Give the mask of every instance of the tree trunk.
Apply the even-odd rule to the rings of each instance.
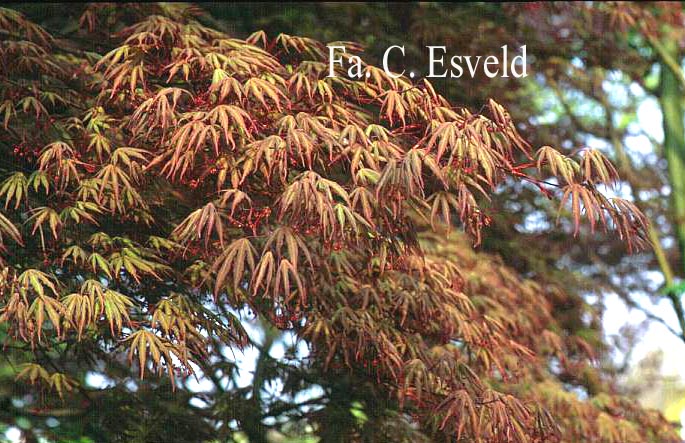
[[[660,66],[661,74],[659,99],[663,115],[664,149],[668,165],[669,180],[671,189],[671,199],[672,221],[680,254],[681,263],[685,264],[685,133],[684,120],[685,116],[682,101],[682,94],[678,75],[682,75],[682,72],[676,73],[663,61]],[[672,303],[679,322],[681,337],[685,341],[685,316],[679,293],[669,290],[668,295]],[[668,56],[675,60],[680,60],[677,43],[673,40],[664,42],[663,47]]]

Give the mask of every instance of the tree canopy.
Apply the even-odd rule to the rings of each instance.
[[[597,363],[604,347],[592,313],[576,292],[522,275],[502,258],[472,249],[484,241],[494,217],[507,215],[501,188],[516,186],[555,202],[569,235],[581,235],[581,227],[621,240],[626,252],[649,246],[649,224],[634,202],[605,193],[620,180],[616,168],[599,150],[584,148],[565,153],[550,146],[531,146],[505,107],[490,98],[478,113],[445,98],[427,81],[391,77],[370,63],[364,79],[328,78],[325,45],[311,38],[257,31],[241,39],[220,31],[200,8],[181,4],[123,6],[94,3],[85,7],[68,35],[53,35],[14,9],[0,8],[2,148],[0,330],[18,382],[2,400],[10,418],[23,417],[28,440],[79,441],[271,441],[273,433],[322,441],[627,442],[678,442],[673,428],[661,415],[617,394]],[[251,384],[241,387],[235,353],[252,347],[261,351]],[[271,347],[285,336],[297,340],[281,359],[270,356]],[[251,318],[265,329],[260,341],[245,330]],[[87,376],[102,373],[107,387],[88,386]],[[199,378],[212,387],[203,391],[193,387]],[[348,57],[363,48],[347,42]]]

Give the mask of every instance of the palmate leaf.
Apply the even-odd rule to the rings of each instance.
[[[58,294],[56,285],[48,275],[41,271],[36,269],[28,269],[20,274],[17,281],[24,290],[32,289],[38,296],[46,296],[50,293],[57,298]],[[45,290],[49,290],[49,292]]]
[[[319,99],[325,103],[333,104],[336,97],[335,92],[331,85],[333,84],[333,80],[327,79],[319,79],[316,83],[314,91],[314,97]]]
[[[315,142],[315,138],[303,130],[291,127],[287,130],[285,142],[286,144],[288,155],[292,159],[291,161],[304,166],[311,170],[313,166],[313,159],[316,149]],[[282,157],[284,161],[288,159],[284,156],[282,151]],[[281,169],[285,170],[286,166],[284,165]]]
[[[53,208],[47,207],[38,207],[40,208],[35,208],[31,211],[31,215],[27,221],[33,221],[33,228],[31,232],[32,236],[38,229],[43,237],[43,228],[46,224],[55,239],[58,237],[58,228],[62,226],[62,221],[58,213]]]
[[[72,245],[66,248],[61,258],[61,264],[63,265],[67,260],[77,265],[81,265],[86,263],[88,259],[88,255],[86,251],[78,245]]]
[[[0,103],[0,115],[4,114],[3,123],[4,121],[4,129],[7,131],[10,120],[13,116],[16,116],[15,105],[11,100],[7,99]]]
[[[252,45],[257,45],[257,43],[261,43],[262,47],[266,47],[267,45],[267,41],[268,39],[266,34],[264,30],[260,30],[252,33],[246,40],[246,42]]]
[[[332,208],[336,216],[337,226],[335,227],[329,227],[324,223],[322,230],[323,235],[325,236],[330,232],[345,232],[349,229],[358,237],[362,230],[360,229],[362,226],[368,229],[372,229],[372,225],[361,215],[357,213],[352,209],[341,203],[338,203]]]
[[[0,212],[0,244],[2,244],[2,234],[4,233],[17,243],[23,246],[23,242],[22,237],[20,231],[16,227],[4,214]]]
[[[27,380],[33,384],[44,382],[42,383],[49,383],[50,375],[47,370],[40,365],[36,363],[26,363],[19,366],[19,371],[16,377],[17,380]]]
[[[34,363],[26,363],[21,366],[16,378],[18,380],[27,380],[32,384],[42,384],[50,389],[54,389],[62,400],[65,392],[70,392],[78,383],[66,374],[56,372],[49,375],[48,371],[38,364]]]
[[[351,153],[350,168],[354,178],[355,182],[360,182],[364,184],[373,184],[377,183],[380,177],[378,160],[378,156],[371,152],[364,145],[356,144],[346,149],[347,156]]]
[[[287,145],[285,140],[281,137],[277,135],[272,135],[260,140],[255,141],[248,145],[248,150],[242,164],[242,172],[239,183],[233,185],[236,186],[241,183],[254,171],[263,172],[268,181],[273,175],[277,175],[285,183],[288,169],[287,156],[282,154]],[[279,157],[281,161],[278,162]]]
[[[63,399],[65,392],[70,392],[78,385],[77,381],[65,374],[57,372],[50,375],[48,383],[50,388],[55,390],[60,398]]]
[[[53,37],[40,26],[30,21],[20,12],[7,8],[0,8],[0,29],[8,31],[16,31],[20,33],[28,40],[42,45],[47,46],[53,41]]]
[[[105,312],[108,303],[117,305],[114,309],[110,308],[106,313],[106,317],[110,322],[110,329],[113,334],[115,325],[117,325],[117,331],[120,331],[123,320],[128,320],[128,314],[125,308],[134,305],[127,300],[119,300],[122,295],[106,289],[99,281],[90,279],[84,282],[79,293],[72,293],[63,298],[62,301],[67,328],[75,328],[77,331],[77,338],[80,340],[84,331],[87,327],[95,324],[100,316]]]
[[[620,238],[628,244],[629,250],[637,249],[638,250],[649,247],[649,240],[647,234],[649,228],[647,219],[643,213],[639,210],[635,204],[627,200],[619,198],[613,198],[609,200],[608,211],[613,222],[614,227],[618,231]]]
[[[273,289],[273,297],[277,300],[283,299],[286,303],[290,302],[295,293],[292,289],[294,284],[298,296],[300,304],[304,305],[306,301],[306,291],[302,280],[296,266],[285,258],[281,259],[271,286]],[[254,287],[256,291],[258,286]]]
[[[87,242],[95,248],[102,248],[108,251],[112,246],[114,242],[111,236],[105,232],[100,231],[92,234]]]
[[[38,192],[41,187],[43,188],[46,195],[50,192],[50,186],[49,181],[47,175],[44,171],[37,170],[32,173],[29,178],[27,184],[35,191],[33,192]]]
[[[168,336],[173,335],[177,337],[181,340],[185,340],[186,335],[188,331],[194,331],[194,327],[190,321],[188,313],[181,310],[174,302],[169,299],[162,299],[155,307],[151,321],[151,325],[158,328]]]
[[[431,225],[436,229],[440,215],[449,230],[451,226],[451,214],[453,209],[458,215],[461,221],[471,232],[477,239],[480,238],[480,226],[469,225],[468,221],[481,216],[482,214],[478,203],[471,189],[477,190],[487,200],[489,200],[489,196],[481,186],[469,177],[463,177],[462,181],[456,184],[456,192],[439,191],[429,197],[428,202],[432,202],[430,216]]]
[[[344,128],[340,133],[340,140],[342,144],[349,146],[353,146],[358,144],[364,147],[368,148],[371,142],[367,134],[367,131],[358,125],[356,124],[347,124]]]
[[[202,348],[203,338],[198,328],[200,324],[207,324],[202,317],[206,313],[201,306],[194,305],[189,298],[179,294],[172,294],[171,297],[165,298],[156,304],[151,321],[151,326],[160,330],[168,337],[174,338],[184,343],[191,342],[198,342]]]
[[[378,124],[372,123],[365,128],[364,133],[370,141],[379,141],[390,142],[390,131],[386,128]]]
[[[61,317],[64,309],[62,304],[57,299],[44,295],[40,295],[34,299],[27,311],[27,317],[32,318],[36,325],[35,334],[40,342],[42,337],[43,327],[46,319],[48,319],[56,331],[59,336],[61,328],[60,325],[61,321]]]
[[[427,142],[428,150],[436,150],[435,159],[439,163],[445,153],[449,153],[448,161],[449,165],[455,165],[463,170],[469,168],[482,173],[488,184],[493,185],[498,167],[507,167],[504,155],[491,147],[492,137],[490,132],[484,129],[491,123],[479,120],[472,124],[465,124],[461,122],[449,122],[439,124]]]
[[[27,197],[28,186],[28,182],[25,175],[21,172],[15,172],[4,181],[0,187],[0,198],[5,197],[5,209],[7,209],[11,202],[14,200],[14,209],[17,209],[21,203],[22,199]]]
[[[159,373],[163,372],[165,366],[171,381],[175,386],[174,367],[174,358],[178,359],[185,367],[189,367],[187,357],[180,347],[156,335],[155,333],[148,330],[141,329],[130,334],[124,341],[129,348],[128,356],[130,363],[137,356],[140,378],[144,377],[145,370],[149,361],[153,368]]]
[[[43,149],[39,158],[39,168],[44,171],[49,169],[52,167],[61,165],[64,159],[73,158],[74,154],[74,148],[67,143],[62,141],[56,141],[45,146]]]
[[[152,248],[159,252],[163,250],[168,251],[174,251],[181,247],[179,244],[169,239],[152,235],[148,239],[148,245]]]
[[[298,176],[286,189],[280,198],[279,205],[279,218],[283,218],[287,214],[287,218],[294,221],[314,217],[321,228],[328,227],[327,232],[332,236],[334,232],[331,228],[335,226],[336,216],[333,207],[336,202],[342,202],[349,206],[349,196],[346,190],[336,182],[324,178],[312,171],[308,171]]]
[[[364,82],[373,88],[377,93],[382,94],[386,93],[388,89],[390,90],[394,90],[398,89],[398,80],[394,78],[383,69],[370,65],[364,67],[366,74],[364,76]]]
[[[113,151],[110,157],[110,162],[114,165],[125,165],[128,169],[128,175],[134,179],[138,179],[142,169],[142,166],[147,163],[147,159],[148,151],[139,148],[127,147],[119,147]]]
[[[209,142],[213,145],[215,154],[218,155],[220,151],[220,145],[219,145],[221,134],[218,125],[205,123],[202,119],[205,113],[197,113],[199,114],[183,116],[183,123],[174,133],[171,138],[169,149],[156,156],[146,167],[148,169],[165,161],[162,171],[167,177],[174,177],[183,178],[195,164],[195,154]]]
[[[62,303],[64,307],[64,315],[65,319],[69,325],[73,325],[76,329],[78,333],[78,338],[80,341],[84,329],[93,322],[94,316],[94,307],[91,298],[85,295],[75,293],[71,293],[62,299]]]
[[[162,15],[150,15],[143,20],[132,25],[120,31],[121,36],[128,36],[127,41],[134,40],[130,37],[140,34],[148,34],[157,38],[155,41],[162,41],[168,39],[175,41],[180,38],[182,32],[184,27],[179,23],[169,17]]]
[[[77,128],[82,129],[85,122],[85,130],[88,132],[101,134],[111,128],[117,122],[111,116],[107,114],[102,106],[94,106],[86,111],[82,121],[78,119],[72,119],[71,121],[75,124]]]
[[[116,64],[128,58],[132,48],[128,45],[123,45],[113,49],[102,57],[96,66],[96,68],[107,65],[111,66]]]
[[[319,42],[310,38],[290,35],[281,32],[276,38],[276,43],[282,46],[286,52],[294,51],[298,53],[305,53],[316,59],[320,60],[325,58],[324,46]]]
[[[375,225],[374,218],[379,206],[374,193],[368,188],[363,186],[359,186],[350,193],[351,208],[355,210],[357,214],[361,214],[372,229]],[[372,182],[378,179],[379,175],[377,173],[371,172],[370,174],[364,175]],[[359,171],[371,171],[366,169],[365,169]]]
[[[254,247],[248,238],[240,238],[232,242],[217,259],[212,266],[212,271],[216,273],[214,292],[215,298],[224,287],[230,275],[232,275],[231,287],[234,293],[237,293],[242,287],[245,272],[247,269],[251,273],[255,268],[255,258],[257,253]]]
[[[303,238],[289,227],[282,226],[275,229],[267,239],[262,252],[262,257],[267,251],[271,250],[274,252],[277,259],[286,258],[297,268],[299,255],[304,255],[312,271],[314,270],[311,254]]]
[[[443,419],[439,426],[444,429],[450,422],[455,429],[453,432],[459,440],[464,434],[471,435],[478,435],[481,424],[481,419],[472,396],[466,390],[462,389],[457,391],[450,393],[439,407],[443,415]]]
[[[222,207],[230,207],[230,216],[233,217],[238,207],[242,203],[246,204],[250,208],[252,208],[252,199],[244,192],[238,189],[228,189],[221,191],[221,197],[219,202]]]
[[[266,51],[254,46],[252,46],[243,40],[222,38],[215,41],[215,49],[223,54],[220,67],[228,72],[242,76],[255,76],[265,72],[270,72],[277,71],[280,66],[279,62],[270,54]]]
[[[454,195],[450,193],[441,191],[434,194],[429,198],[432,200],[431,215],[430,221],[433,229],[436,229],[439,218],[440,215],[446,226],[451,227],[451,215],[452,210],[459,211],[460,203]]]
[[[396,91],[388,91],[385,95],[381,108],[381,112],[388,120],[392,127],[394,124],[394,119],[397,118],[401,121],[403,126],[406,126],[406,122],[405,117],[407,113],[408,104],[400,93]]]
[[[584,214],[589,221],[593,232],[598,221],[605,229],[608,225],[607,211],[621,229],[621,227],[627,228],[623,218],[615,218],[610,201],[608,200],[594,188],[583,184],[571,183],[564,187],[559,209],[559,213],[570,201],[571,210],[574,223],[574,235],[578,234],[581,223],[581,216]],[[642,228],[647,224],[641,224]]]
[[[109,67],[105,72],[105,77],[112,82],[110,98],[114,97],[119,92],[120,88],[128,83],[128,88],[132,96],[135,92],[136,88],[139,86],[144,89],[146,88],[146,79],[145,68],[143,64],[137,64],[130,60]]]
[[[109,138],[102,134],[97,132],[90,134],[90,142],[87,147],[87,151],[93,150],[96,152],[98,160],[102,161],[103,155],[105,154],[109,155],[111,152],[111,143]]]
[[[146,100],[137,107],[132,117],[134,124],[134,133],[138,133],[147,127],[148,133],[158,126],[164,129],[177,123],[177,109],[181,101],[187,99],[193,99],[192,94],[187,90],[175,87],[162,88],[152,97]]]
[[[226,98],[233,97],[239,101],[242,100],[244,94],[242,85],[239,80],[231,76],[225,71],[222,69],[218,68],[214,70],[212,78],[212,84],[210,88],[210,92],[218,92],[218,102],[223,102]]]
[[[8,292],[6,287],[3,287],[3,291],[7,291],[7,294],[3,294],[3,305],[0,309],[0,321],[4,324],[8,325],[10,333],[14,328],[13,336],[25,342],[29,342],[35,345],[35,328],[32,328],[31,321],[28,316],[28,299],[25,292],[16,291],[13,287]]]
[[[403,164],[393,159],[388,161],[382,170],[376,186],[376,200],[384,203],[401,200],[405,202],[408,198],[415,197],[419,197],[423,192],[423,183],[422,179],[403,166]],[[399,216],[399,210],[401,207],[396,204],[392,206],[394,216]]]
[[[301,72],[295,72],[288,80],[287,84],[288,86],[288,90],[295,95],[298,99],[306,96],[311,99],[313,97],[312,92],[312,88],[311,83],[308,76]]]
[[[100,189],[102,186],[102,180],[95,178],[90,178],[88,179],[84,179],[80,181],[75,195],[78,200],[83,201],[88,201],[92,202],[101,203],[102,201],[100,194]]]
[[[80,340],[85,330],[90,326],[94,326],[103,318],[108,324],[112,336],[120,333],[124,324],[131,327],[130,315],[129,311],[135,308],[135,303],[128,297],[116,291],[104,287],[99,281],[90,279],[84,282],[79,292],[70,294],[61,300],[63,307],[63,316],[66,323],[66,330],[75,329],[77,333],[77,338]]]
[[[94,252],[88,257],[88,261],[91,271],[95,273],[103,272],[109,279],[113,278],[112,271],[112,267],[107,259],[98,253]]]
[[[59,218],[64,225],[69,221],[71,221],[77,224],[88,222],[94,225],[98,225],[98,223],[91,213],[102,214],[102,211],[98,205],[92,202],[76,201],[74,206],[65,208],[59,213]]]
[[[618,173],[615,168],[599,150],[595,149],[586,149],[582,151],[582,157],[580,167],[582,171],[584,179],[591,183],[597,182],[612,185],[618,180]]]
[[[121,251],[112,253],[108,260],[115,275],[119,275],[125,270],[135,281],[140,282],[141,273],[149,275],[161,280],[160,272],[164,272],[168,270],[168,266],[161,263],[157,257],[153,256],[148,257],[143,255],[142,251],[134,247],[123,247]]]
[[[581,170],[580,165],[572,159],[565,156],[555,149],[549,146],[543,146],[536,152],[538,170],[542,171],[544,165],[546,164],[553,175],[562,177],[568,185],[574,182],[574,178]]]
[[[210,202],[188,215],[173,231],[172,237],[177,239],[183,243],[187,243],[204,238],[205,247],[208,247],[210,241],[214,232],[219,240],[220,245],[223,249],[224,241],[224,231],[222,219],[223,214],[220,211],[214,204]]]
[[[273,103],[277,110],[281,110],[281,102],[285,97],[282,91],[275,85],[263,79],[254,77],[246,81],[243,87],[243,89],[247,98],[255,98],[265,109],[269,109],[269,106],[266,101],[267,96]]]
[[[494,143],[497,150],[508,157],[512,155],[512,148],[517,148],[517,150],[529,159],[532,159],[530,152],[531,146],[519,133],[515,124],[509,113],[503,106],[492,99],[488,99],[488,108],[492,116],[492,120],[495,124],[494,128],[490,125],[485,125],[481,126],[481,132],[486,139],[484,131],[491,130],[502,137],[497,137],[490,139]],[[481,115],[480,122],[484,121]]]
[[[96,176],[100,184],[98,199],[101,199],[106,191],[112,192],[116,202],[120,201],[120,197],[124,191],[133,191],[133,183],[130,176],[125,172],[115,163],[111,163],[102,167]]]
[[[64,75],[63,67],[55,60],[48,56],[47,48],[33,42],[22,40],[10,40],[4,40],[3,48],[3,52],[6,57],[14,57],[13,62],[13,71],[17,71],[25,73],[37,68],[41,70],[47,75],[56,76]],[[22,95],[16,106],[17,111],[21,109],[26,116],[31,115],[37,117],[44,116],[46,111],[45,107],[39,98],[42,94],[32,94]]]
[[[101,305],[97,298],[95,305],[95,312],[103,312],[106,320],[108,321],[112,335],[120,332],[125,322],[129,327],[131,326],[129,310],[135,306],[134,302],[128,297],[116,291],[108,289],[103,293]]]
[[[323,142],[330,143],[339,138],[336,132],[327,126],[331,123],[325,117],[314,115],[307,112],[298,112],[296,115],[286,114],[275,123],[281,136],[287,135],[291,130],[299,129],[308,135],[315,136]]]
[[[256,295],[259,290],[262,289],[264,293],[268,294],[271,288],[275,270],[275,260],[272,251],[268,251],[261,256],[261,257],[253,274],[251,285],[253,289],[253,295]]]
[[[402,370],[403,373],[404,385],[398,392],[398,401],[403,405],[406,399],[410,399],[421,403],[421,395],[424,390],[432,390],[435,383],[436,379],[426,367],[424,362],[420,359],[413,359],[404,363]]]
[[[231,105],[220,105],[215,107],[207,113],[206,120],[212,125],[217,125],[222,129],[224,137],[225,143],[232,148],[236,148],[233,133],[235,131],[244,136],[249,137],[249,126],[254,124],[249,114],[243,109],[237,106]]]
[[[42,115],[47,115],[48,112],[43,103],[36,97],[30,96],[26,96],[20,100],[17,104],[17,108],[22,110],[25,114],[32,113],[34,114],[36,118],[40,117]],[[29,59],[34,60],[33,57]]]

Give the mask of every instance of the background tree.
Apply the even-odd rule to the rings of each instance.
[[[630,248],[643,244],[647,227],[640,212],[627,200],[605,197],[597,188],[619,180],[612,165],[597,150],[587,149],[569,157],[547,146],[533,151],[502,106],[491,100],[478,115],[450,104],[429,83],[390,78],[369,64],[365,81],[325,78],[324,45],[313,39],[257,32],[240,41],[207,26],[212,19],[185,5],[136,6],[90,5],[81,14],[77,25],[57,39],[13,10],[1,10],[2,50],[3,167],[7,174],[0,191],[6,203],[0,222],[5,246],[1,312],[10,363],[33,388],[8,383],[7,420],[26,429],[26,439],[117,441],[269,441],[284,435],[317,435],[324,441],[480,440],[485,441],[676,441],[673,431],[660,415],[612,393],[611,382],[593,364],[602,349],[595,318],[579,296],[545,280],[526,280],[493,256],[475,253],[452,225],[462,227],[479,244],[496,211],[507,212],[500,189],[518,182],[522,192],[538,192],[571,209],[571,233],[579,229],[582,214],[590,225],[615,229]],[[252,384],[242,387],[231,351],[252,346],[260,351]],[[300,340],[307,352],[289,346],[283,359],[269,353],[288,337]],[[245,332],[246,321],[257,316],[264,329],[261,340]],[[108,387],[94,389],[85,381],[94,371],[105,375]],[[194,373],[211,386],[203,392],[193,385]]]

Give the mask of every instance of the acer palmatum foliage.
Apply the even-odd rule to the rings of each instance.
[[[606,197],[596,189],[617,180],[615,168],[596,150],[582,150],[572,159],[547,146],[535,151],[519,135],[506,110],[492,99],[479,115],[450,104],[426,82],[392,78],[370,65],[368,79],[328,78],[322,43],[285,34],[271,40],[261,31],[242,41],[201,25],[194,17],[195,9],[167,6],[110,36],[111,49],[98,56],[57,40],[13,10],[0,9],[1,52],[2,169],[9,174],[0,186],[3,273],[0,318],[12,341],[67,356],[85,342],[98,349],[99,361],[124,357],[140,378],[165,371],[173,384],[217,355],[219,345],[244,346],[249,341],[234,313],[245,305],[280,329],[292,330],[313,348],[311,367],[323,374],[346,374],[376,383],[382,396],[403,413],[398,420],[419,426],[422,435],[439,440],[505,442],[562,441],[642,441],[644,428],[656,439],[671,435],[660,417],[608,396],[603,404],[584,402],[563,388],[559,373],[571,384],[592,373],[593,347],[578,337],[558,334],[545,289],[520,279],[490,258],[478,258],[450,227],[462,227],[477,245],[489,220],[482,205],[504,180],[524,181],[560,203],[560,212],[569,211],[577,233],[584,217],[590,227],[614,228],[630,248],[642,244],[646,222],[630,202]],[[36,352],[36,362],[26,363],[18,376],[68,398],[79,384],[57,361],[46,367],[44,354]],[[94,32],[103,10],[91,5],[80,20],[84,30]]]

